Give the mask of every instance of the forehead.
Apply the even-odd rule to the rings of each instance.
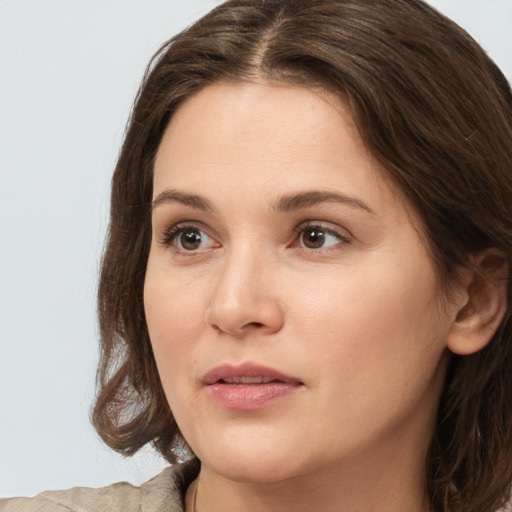
[[[157,154],[155,169],[155,179],[164,170],[168,173],[170,165],[177,166],[180,162],[199,163],[203,169],[212,165],[233,164],[250,165],[253,160],[270,165],[272,160],[286,163],[301,158],[316,162],[328,160],[335,145],[340,153],[358,155],[374,168],[378,167],[366,149],[356,127],[349,109],[341,99],[320,89],[310,89],[278,83],[254,84],[250,83],[222,84],[207,86],[186,100],[175,112],[165,132]],[[283,172],[293,166],[289,165],[282,168]]]
[[[324,90],[308,88],[280,83],[247,83],[227,84],[221,83],[205,87],[184,102],[174,114],[165,132],[158,150],[154,170],[154,197],[169,187],[216,196],[227,195],[234,201],[235,185],[241,193],[269,197],[312,189],[334,190],[357,197],[363,196],[379,210],[379,203],[397,203],[395,210],[402,210],[405,203],[403,196],[367,148],[357,128],[349,108],[342,98]],[[246,203],[241,202],[239,207],[244,208]]]

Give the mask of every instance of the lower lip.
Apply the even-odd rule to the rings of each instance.
[[[301,383],[276,382],[257,384],[229,384],[219,382],[207,386],[208,393],[214,402],[223,407],[234,410],[255,410],[263,408],[278,400],[288,397],[294,393],[301,387]]]

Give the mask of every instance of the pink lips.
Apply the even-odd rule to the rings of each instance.
[[[279,399],[286,397],[295,392],[302,386],[302,382],[297,378],[289,376],[270,368],[251,363],[245,363],[239,366],[225,365],[214,368],[204,376],[203,382],[209,395],[214,402],[223,407],[235,410],[254,410],[262,408]]]

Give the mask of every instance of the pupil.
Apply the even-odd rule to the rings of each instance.
[[[201,237],[198,231],[189,231],[183,233],[181,237],[181,241],[183,248],[189,250],[193,250],[197,249],[200,245],[201,241]]]
[[[318,248],[322,247],[325,241],[325,233],[321,230],[315,229],[311,229],[305,233],[304,245],[309,248]]]

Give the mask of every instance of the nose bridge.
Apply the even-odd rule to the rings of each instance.
[[[276,264],[271,254],[253,240],[248,239],[241,243],[233,244],[232,248],[228,249],[217,278],[211,299],[211,303],[207,315],[207,322],[218,330],[236,335],[240,335],[254,329],[267,332],[274,332],[282,326],[282,313],[278,298],[275,280]]]

